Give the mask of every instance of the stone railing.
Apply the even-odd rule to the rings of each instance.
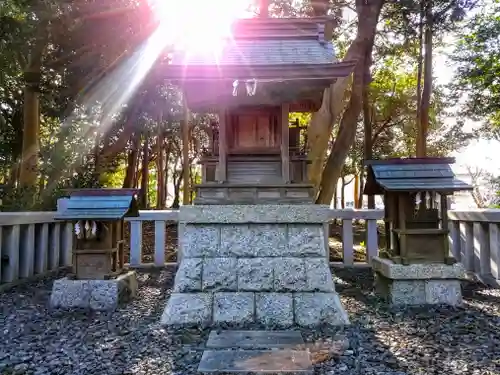
[[[342,231],[341,235],[342,241],[342,262],[333,262],[332,265],[337,266],[369,265],[373,257],[378,255],[379,250],[377,221],[383,219],[384,211],[375,209],[356,210],[352,209],[338,209],[336,210],[331,210],[330,218],[332,221],[336,219],[342,221]],[[363,220],[365,224],[365,237],[363,242],[365,243],[366,259],[365,263],[354,262],[355,256],[353,222],[356,220]]]
[[[58,270],[71,265],[71,252],[73,247],[71,223],[54,221],[55,212],[21,212],[19,213],[0,213],[0,284],[10,284]],[[500,210],[491,209],[483,210],[449,211],[450,247],[453,254],[465,266],[468,271],[486,280],[490,279],[498,284],[500,279]],[[346,210],[331,210],[330,218],[342,221],[341,232],[342,261],[332,263],[336,266],[369,265],[371,258],[378,254],[379,247],[377,229],[377,221],[383,218],[383,210]],[[140,216],[126,219],[130,224],[130,266],[135,267],[148,266],[152,264],[143,262],[143,241],[142,230],[144,221],[154,222],[154,246],[153,265],[162,267],[165,263],[166,224],[178,221],[178,211],[166,210],[164,211],[140,211]],[[365,227],[361,229],[368,262],[364,263],[355,262],[355,253],[354,230],[361,228],[353,226],[356,220],[363,220]]]
[[[341,235],[342,241],[342,262],[333,262],[332,265],[339,266],[368,265],[372,257],[378,255],[378,244],[377,221],[383,219],[383,210],[366,210],[341,209],[330,211],[330,217],[332,221],[335,219],[342,221]],[[165,238],[166,234],[165,227],[168,222],[178,221],[178,211],[170,210],[163,211],[140,211],[140,216],[126,219],[130,222],[130,266],[134,267],[155,266],[163,266],[165,263]],[[146,221],[154,221],[154,260],[153,264],[143,262],[142,224]],[[354,220],[363,220],[365,224],[365,229],[366,235],[363,241],[365,245],[368,262],[360,263],[355,261],[354,231],[353,224]]]
[[[147,266],[151,264],[144,264],[142,260],[143,250],[142,236],[143,224],[146,221],[154,221],[154,265],[159,267],[165,265],[165,252],[166,226],[168,222],[178,222],[178,211],[174,210],[159,210],[157,211],[140,211],[139,217],[132,217],[125,219],[130,222],[130,260],[129,262],[131,267],[138,267]]]
[[[73,243],[73,227],[71,223],[63,222],[54,220],[55,212],[16,212],[14,213],[0,213],[0,257],[1,261],[0,276],[0,284],[11,284],[34,277],[44,275],[52,271],[56,271],[63,267],[71,266]],[[165,265],[166,224],[178,221],[178,211],[172,210],[163,211],[140,211],[140,216],[125,219],[130,223],[130,255],[129,262],[131,267],[158,266]],[[368,262],[360,265],[368,265],[371,258],[378,254],[377,220],[383,219],[383,210],[347,210],[331,210],[330,219],[341,220],[342,261],[332,264],[338,266],[348,266],[359,265],[355,260],[354,229],[353,223],[356,219],[364,221],[366,235],[363,240],[367,255]],[[143,225],[145,221],[154,222],[154,247],[153,264],[143,262]]]
[[[30,279],[36,276],[42,276],[52,271],[56,271],[63,267],[71,265],[72,250],[73,246],[72,224],[54,220],[55,212],[15,212],[11,213],[0,213],[0,285],[7,284],[11,285],[25,279]]]
[[[485,282],[499,284],[500,278],[500,209],[473,210],[461,211],[457,210],[449,212],[450,239],[451,251],[455,258],[463,264],[468,272],[473,273]]]

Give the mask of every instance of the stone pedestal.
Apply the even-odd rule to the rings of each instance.
[[[312,326],[324,324],[337,325],[348,324],[348,318],[336,292],[328,262],[328,249],[324,223],[328,221],[328,207],[311,205],[207,205],[181,207],[179,217],[180,264],[176,275],[174,289],[162,317],[162,325],[177,327],[196,325],[209,326],[224,324],[243,325],[255,322],[269,327]]]
[[[137,281],[135,271],[129,271],[113,279],[105,280],[81,280],[66,278],[55,280],[52,289],[50,300],[50,307],[67,310],[78,309],[101,311],[107,311],[114,310],[120,302],[133,298],[137,292]]]
[[[463,266],[459,262],[453,265],[437,264],[415,264],[407,265],[395,264],[391,260],[374,256],[372,260],[372,264],[375,275],[375,280],[377,293],[385,298],[393,305],[447,304],[456,306],[462,304],[462,296],[460,280],[465,278],[465,271]]]

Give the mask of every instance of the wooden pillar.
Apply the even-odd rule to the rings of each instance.
[[[227,126],[226,122],[227,118],[227,113],[226,109],[220,109],[219,112],[219,150],[218,173],[217,179],[219,183],[226,182],[227,176]]]
[[[184,117],[181,123],[182,148],[183,162],[183,204],[186,205],[190,204],[190,173],[189,150],[189,113],[185,96],[183,99],[183,107]]]
[[[290,169],[289,148],[289,104],[287,103],[281,105],[281,150],[282,172],[282,178],[284,183],[290,183],[290,174],[289,167]]]

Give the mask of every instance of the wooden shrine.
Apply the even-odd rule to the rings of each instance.
[[[470,185],[456,179],[450,165],[455,162],[454,158],[412,158],[406,159],[372,160],[366,162],[368,173],[364,194],[371,195],[380,194],[384,195],[387,256],[395,263],[406,264],[439,263],[453,264],[455,260],[450,256],[448,240],[449,229],[447,220],[448,202],[447,197],[457,191],[473,189]]]
[[[122,272],[124,265],[124,217],[139,216],[136,199],[137,189],[76,189],[69,191],[69,197],[55,219],[73,221],[75,226],[75,248],[73,252],[73,273],[77,279],[107,279],[116,276]]]
[[[174,52],[170,62],[162,66],[158,74],[180,86],[184,93],[186,105],[191,111],[216,114],[217,120],[212,123],[210,143],[200,163],[202,167],[202,183],[196,186],[196,204],[309,203],[313,203],[313,188],[308,182],[306,170],[307,156],[306,142],[295,122],[290,123],[290,112],[314,112],[321,106],[323,90],[338,78],[349,76],[355,65],[355,61],[336,63],[332,42],[332,20],[327,18],[289,19],[267,18],[238,19],[232,27],[232,36],[218,53],[208,54],[185,53],[181,51]]]

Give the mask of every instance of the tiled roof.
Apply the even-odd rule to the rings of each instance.
[[[367,184],[365,191],[379,191],[380,188],[387,191],[449,191],[470,190],[472,187],[468,184],[460,180],[456,179],[450,165],[451,159],[436,159],[431,160],[417,159],[374,161],[366,161],[372,173],[369,173]],[[378,189],[373,185],[378,185]]]
[[[270,65],[293,64],[327,64],[335,61],[335,55],[332,43],[325,43],[321,44],[317,39],[290,39],[281,40],[276,39],[252,40],[238,40],[229,42],[220,52],[218,57],[215,53],[193,54],[174,54],[171,64],[178,65]]]
[[[137,205],[135,198],[133,189],[77,189],[70,192],[70,196],[64,203],[56,215],[56,220],[119,220],[126,216],[138,216]]]
[[[322,18],[291,18],[287,19],[271,18],[238,19],[232,27],[232,37],[227,39],[225,44],[220,51],[214,51],[199,53],[177,51],[172,54],[172,65],[177,66],[218,66],[222,65],[257,66],[330,64],[335,63],[335,55],[331,39],[331,22]]]
[[[425,179],[421,178],[412,178],[403,180],[393,179],[377,179],[377,181],[386,191],[449,191],[470,190],[471,186],[460,180],[453,178],[429,178]]]

